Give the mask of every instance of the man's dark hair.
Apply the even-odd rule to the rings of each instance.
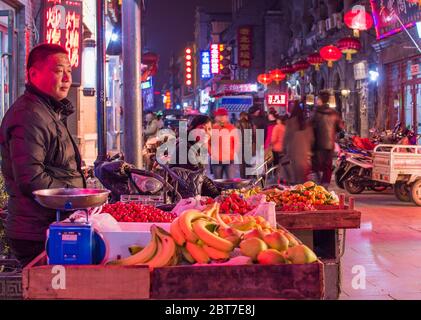
[[[55,44],[42,44],[33,48],[29,54],[27,64],[27,71],[29,72],[30,68],[34,66],[36,63],[41,62],[45,62],[49,56],[60,53],[66,54],[67,55],[68,54],[67,50],[63,47],[59,45]]]
[[[318,96],[321,100],[323,103],[324,104],[328,104],[329,102],[330,96],[330,92],[326,90],[323,90],[319,92]]]

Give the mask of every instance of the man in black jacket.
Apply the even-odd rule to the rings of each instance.
[[[340,132],[343,128],[343,123],[338,112],[331,108],[329,104],[330,93],[327,91],[321,91],[317,99],[317,107],[312,120],[315,136],[315,142],[314,151],[315,151],[313,163],[314,168],[313,168],[318,176],[321,172],[320,182],[323,186],[328,187],[330,183],[332,175],[332,167],[333,153],[335,148],[336,134]]]
[[[86,187],[81,168],[81,157],[77,147],[67,127],[67,117],[74,112],[74,108],[66,98],[72,83],[71,67],[67,52],[62,46],[47,44],[43,44],[36,47],[30,52],[27,63],[28,81],[25,92],[11,107],[5,115],[0,128],[0,138],[2,162],[1,167],[5,179],[6,189],[9,195],[8,210],[8,217],[6,223],[6,233],[12,252],[23,266],[27,264],[34,258],[43,251],[48,227],[55,219],[55,211],[40,206],[34,199],[32,192],[41,189],[68,187]]]

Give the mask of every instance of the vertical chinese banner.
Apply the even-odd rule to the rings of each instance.
[[[82,49],[82,1],[71,0],[45,0],[43,7],[42,40],[40,41],[60,45],[67,50],[69,54],[69,58],[72,68],[73,85],[78,86],[81,84],[81,69],[82,65],[81,61]]]
[[[252,26],[242,26],[238,28],[237,42],[238,40],[238,63],[240,68],[247,69],[251,68],[252,62]]]

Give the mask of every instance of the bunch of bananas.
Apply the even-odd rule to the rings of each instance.
[[[110,265],[133,266],[134,265],[148,265],[151,269],[160,267],[177,265],[179,261],[179,252],[176,243],[169,233],[163,229],[155,225],[151,225],[151,240],[145,248],[127,258],[111,261],[107,264]]]
[[[170,227],[170,232],[175,242],[180,248],[184,260],[190,263],[199,263],[204,264],[208,263],[212,260],[229,260],[230,254],[238,244],[240,240],[240,235],[231,228],[225,224],[219,216],[219,204],[214,204],[203,212],[198,210],[192,209],[186,211],[173,221]]]

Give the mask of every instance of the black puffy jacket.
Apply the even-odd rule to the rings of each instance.
[[[312,124],[314,129],[315,139],[315,150],[334,150],[336,138],[336,134],[340,132],[343,127],[343,123],[338,112],[331,108],[327,104],[317,108],[314,115],[312,120]]]
[[[35,201],[32,192],[37,190],[44,189],[66,187],[85,187],[85,182],[81,170],[81,157],[77,147],[67,127],[66,119],[74,110],[69,100],[58,101],[44,94],[29,84],[25,92],[11,107],[6,113],[2,122],[0,130],[0,140],[2,161],[1,168],[5,179],[6,189],[9,195],[8,209],[9,213],[6,223],[6,233],[8,238],[37,241],[44,241],[46,237],[46,231],[51,223],[55,221],[55,211],[42,207]]]
[[[191,183],[195,184],[195,182],[190,180],[196,180],[197,185],[193,186],[189,185],[188,188],[191,188],[190,192],[186,192],[186,190],[180,190],[184,198],[194,196],[198,194],[209,197],[215,198],[221,194],[220,190],[216,186],[212,180],[204,174],[205,169],[198,151],[193,149],[198,146],[193,142],[189,141],[186,145],[186,150],[182,150],[181,146],[180,141],[177,142],[175,153],[171,156],[175,158],[175,162],[171,163],[170,167],[174,169],[180,168],[189,170],[191,173],[190,175],[188,171],[186,172],[177,172],[187,183]],[[186,158],[187,162],[183,163],[180,158],[180,152],[187,152]],[[191,155],[195,158],[193,163],[189,160],[193,160],[189,156],[189,150]],[[195,194],[190,194],[193,192]],[[184,192],[186,196],[183,195]]]

